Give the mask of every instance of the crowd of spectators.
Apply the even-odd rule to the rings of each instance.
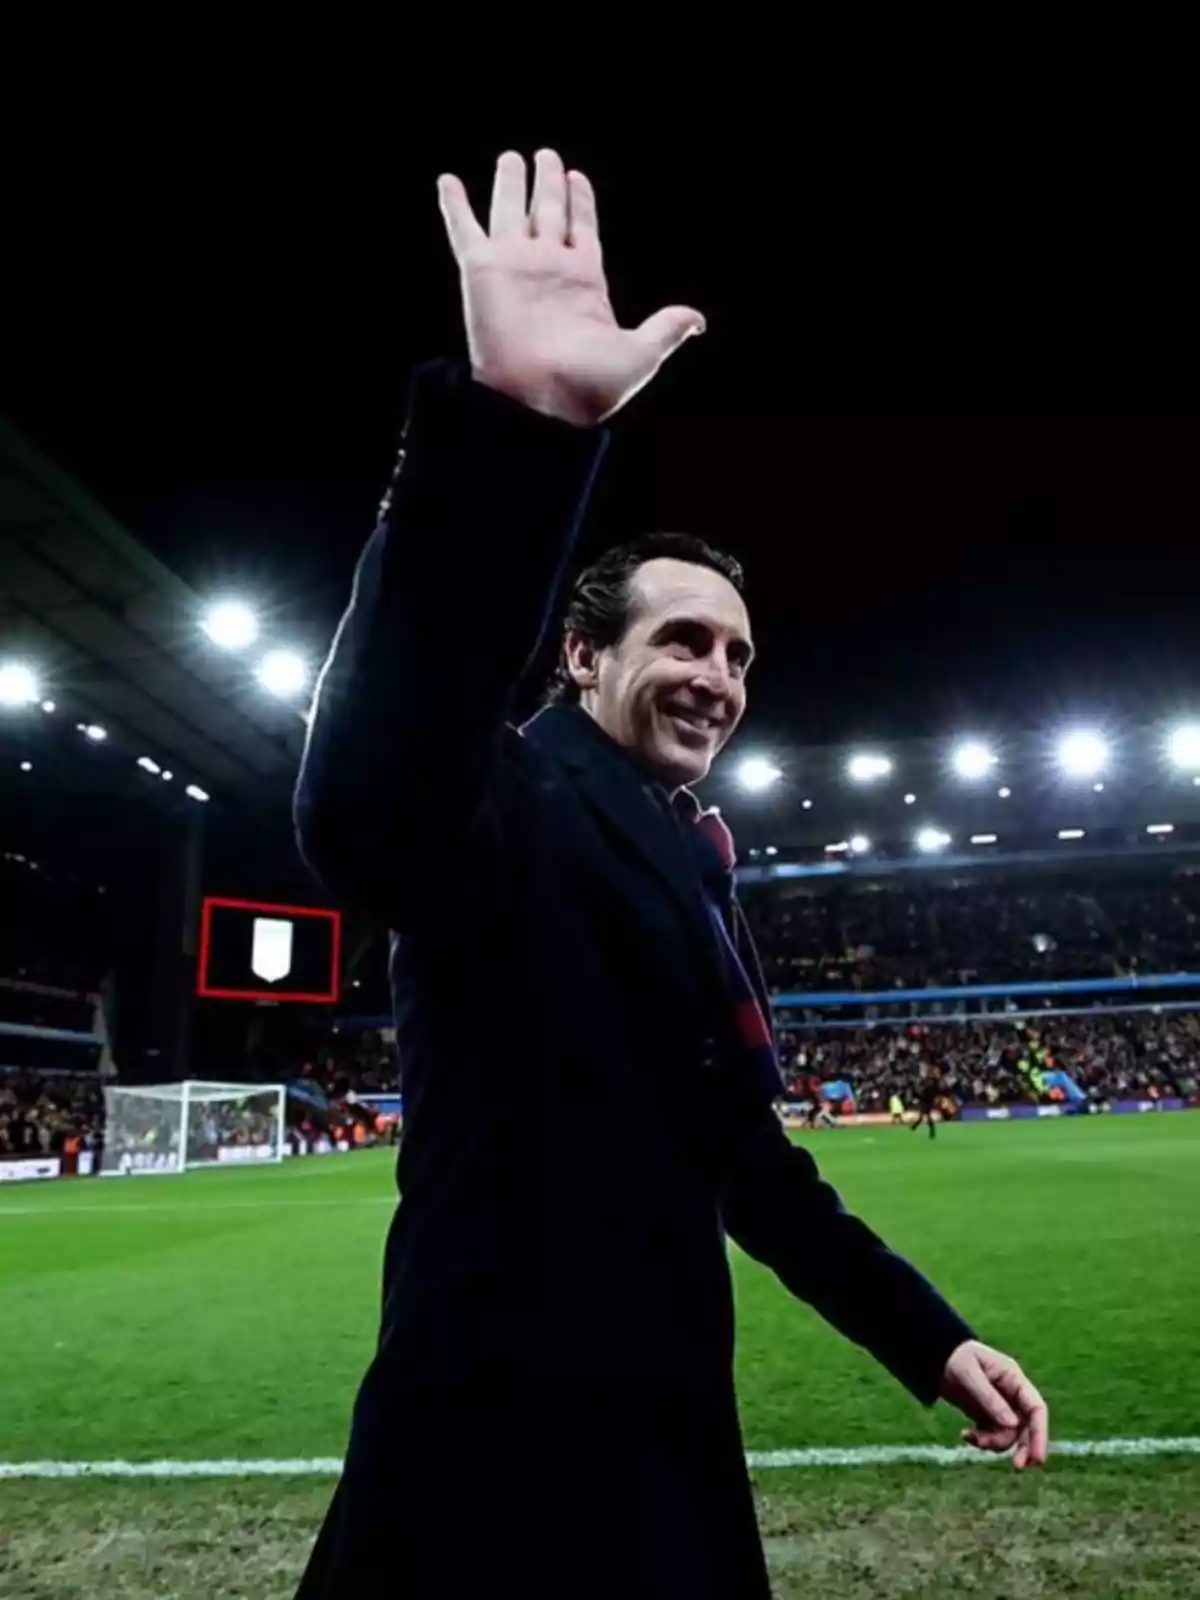
[[[1052,1015],[1036,1019],[972,1018],[950,1023],[883,1024],[824,1031],[782,1031],[780,1042],[789,1094],[794,1099],[809,1099],[815,1083],[844,1080],[852,1086],[857,1111],[887,1111],[893,1096],[912,1107],[929,1080],[956,1105],[1003,1106],[1053,1097],[1037,1090],[1038,1075],[1062,1070],[1077,1084],[1089,1104],[1098,1106],[1118,1100],[1178,1098],[1194,1102],[1200,1094],[1200,1012],[1104,1011]]]
[[[25,1070],[0,1072],[0,1160],[61,1155],[68,1141],[78,1140],[84,1148],[96,1148],[103,1130],[103,1100],[99,1076],[94,1072],[49,1072]]]
[[[1095,884],[1073,881],[990,882],[977,878],[922,883],[886,878],[834,885],[775,884],[751,890],[742,898],[761,953],[767,982],[773,993],[950,986],[1192,971],[1200,958],[1200,873],[1149,882],[1107,878]]]

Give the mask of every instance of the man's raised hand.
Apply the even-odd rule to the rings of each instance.
[[[439,178],[439,199],[449,239],[460,269],[470,358],[475,379],[540,411],[580,425],[596,424],[617,411],[652,378],[664,361],[690,335],[704,331],[704,318],[692,308],[674,306],[658,311],[634,330],[620,327],[611,308],[601,254],[594,190],[582,172],[566,172],[556,151],[541,150],[535,159],[532,195],[528,193],[526,162],[510,151],[497,161],[488,228],[477,220],[461,180],[450,174]]]

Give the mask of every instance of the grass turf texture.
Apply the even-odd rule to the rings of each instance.
[[[381,1243],[391,1204],[391,1157],[369,1153],[258,1170],[0,1189],[0,1348],[5,1352],[0,1461],[338,1456],[354,1388],[374,1342]],[[929,1272],[989,1340],[1017,1353],[1046,1392],[1059,1438],[1165,1436],[1200,1433],[1200,1375],[1191,1359],[1200,1300],[1195,1269],[1200,1241],[1200,1115],[943,1128],[936,1143],[902,1129],[842,1130],[807,1137],[848,1202]],[[1003,1466],[778,1470],[758,1474],[762,1521],[779,1595],[1192,1595],[1200,1524],[1200,1459],[1164,1457],[1130,1462],[1054,1459],[1046,1476],[1017,1479]],[[288,1596],[333,1484],[321,1478],[207,1482],[0,1481],[0,1592],[9,1600],[77,1596]],[[749,1449],[957,1441],[954,1413],[919,1409],[891,1380],[735,1251],[740,1333],[739,1386]],[[488,1492],[463,1460],[463,1503]],[[581,1507],[581,1553],[589,1536]]]

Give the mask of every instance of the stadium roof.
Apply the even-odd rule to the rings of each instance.
[[[31,707],[17,716],[0,715],[0,748],[16,739],[22,756],[51,763],[69,784],[121,789],[152,780],[136,763],[144,757],[174,775],[180,794],[186,784],[197,785],[214,798],[269,806],[287,801],[302,742],[304,723],[295,706],[271,699],[254,681],[244,659],[214,649],[199,628],[204,601],[13,427],[0,420],[0,657],[23,659],[37,670],[41,694],[55,705],[53,716]],[[101,725],[109,737],[95,747],[77,731],[80,723]]]

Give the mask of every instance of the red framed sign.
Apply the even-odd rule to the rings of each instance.
[[[205,998],[233,1000],[336,1004],[339,999],[341,936],[341,913],[331,910],[207,896],[202,903],[197,994]]]

